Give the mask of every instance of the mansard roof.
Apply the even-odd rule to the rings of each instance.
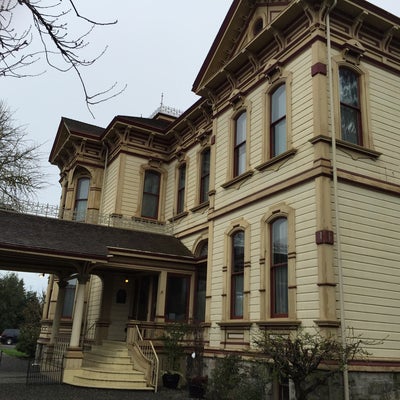
[[[148,232],[138,231],[91,224],[30,215],[0,210],[0,252],[9,250],[27,252],[34,254],[47,254],[58,257],[71,257],[81,260],[89,260],[106,261],[109,254],[109,248],[125,250],[139,254],[154,255],[189,259],[193,259],[192,253],[182,244],[180,240],[172,236]]]
[[[94,125],[75,120],[69,118],[63,117],[61,119],[61,123],[64,123],[70,132],[73,133],[88,135],[99,137],[104,133],[104,128]]]
[[[139,126],[137,127],[149,128],[153,130],[155,129],[161,132],[163,132],[171,125],[171,121],[168,121],[164,119],[147,118],[141,117],[129,116],[125,116],[117,115],[112,121],[107,128],[106,131],[116,124],[114,123],[120,122],[125,124]]]

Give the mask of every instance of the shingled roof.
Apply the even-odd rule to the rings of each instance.
[[[192,259],[193,255],[178,239],[172,236],[140,231],[130,230],[43,217],[4,211],[0,211],[0,248],[37,252],[46,252],[80,258],[88,258],[107,259],[109,247],[125,249],[136,252],[188,258]]]
[[[104,128],[94,125],[82,122],[72,119],[64,117],[62,117],[62,120],[66,125],[71,132],[89,135],[99,137],[104,133]]]

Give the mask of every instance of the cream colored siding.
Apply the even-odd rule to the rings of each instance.
[[[140,173],[141,169],[141,165],[147,163],[147,161],[130,155],[126,157],[125,168],[123,174],[121,185],[122,185],[122,192],[121,213],[125,216],[130,217],[136,215],[139,198],[141,195],[139,191],[141,187],[141,181],[140,183],[141,175]]]
[[[399,244],[400,232],[400,200],[395,197],[349,185],[340,185],[340,203],[342,250],[342,263],[344,272],[345,308],[346,325],[354,328],[365,337],[385,341],[374,350],[374,356],[383,357],[399,357],[400,329],[400,248]],[[389,340],[385,338],[390,331]]]
[[[117,195],[118,179],[119,163],[119,159],[115,159],[107,168],[106,175],[104,186],[104,192],[103,203],[101,207],[101,213],[106,214],[114,213],[115,211],[116,199]]]

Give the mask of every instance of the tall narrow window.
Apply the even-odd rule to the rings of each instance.
[[[195,292],[195,296],[194,317],[195,321],[201,322],[205,320],[206,296],[207,272],[207,264],[208,246],[208,242],[204,240],[196,252],[197,258],[196,279]]]
[[[243,318],[243,301],[244,279],[244,231],[238,231],[232,235],[231,240],[231,252],[232,250],[231,259],[231,318]]]
[[[75,294],[77,282],[76,278],[69,281],[68,280],[68,284],[65,289],[65,294],[62,312],[62,317],[65,318],[72,318],[74,305]]]
[[[246,138],[247,134],[246,131],[247,119],[246,112],[242,112],[238,117],[235,122],[235,130],[234,153],[234,176],[238,176],[242,174],[246,171]]]
[[[208,201],[209,184],[210,172],[210,150],[211,149],[207,148],[201,154],[200,187],[200,204],[205,202]]]
[[[151,170],[147,170],[145,174],[143,194],[142,203],[142,209],[141,213],[142,217],[157,219],[158,217],[159,208],[160,186],[160,182],[161,178],[160,174],[156,171]]]
[[[271,157],[274,157],[286,151],[287,149],[287,139],[286,134],[287,130],[286,109],[286,85],[282,84],[272,92],[270,99],[271,109],[271,124],[270,129],[271,153]]]
[[[270,227],[271,231],[271,308],[271,317],[288,317],[288,243],[287,239],[288,235],[286,218],[278,218],[272,222]]]
[[[86,216],[87,207],[89,191],[90,182],[90,178],[85,177],[78,179],[75,200],[74,216],[74,220],[79,221],[84,221]]]
[[[341,131],[341,138],[345,141],[362,146],[363,144],[362,137],[361,112],[359,82],[359,75],[351,69],[344,67],[339,67],[339,74],[340,98]]]
[[[170,274],[169,273],[167,281],[167,290],[166,295],[165,314],[166,320],[173,321],[184,321],[188,319],[189,290],[190,284],[190,278],[187,276],[182,276]]]
[[[177,214],[184,212],[185,192],[186,172],[186,164],[182,164],[179,168],[178,171],[178,177],[177,198]]]

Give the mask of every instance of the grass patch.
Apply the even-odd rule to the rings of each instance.
[[[1,352],[10,356],[21,358],[27,358],[28,356],[27,354],[19,351],[14,348],[9,348],[11,349],[6,348],[2,348],[4,349],[1,349]]]

